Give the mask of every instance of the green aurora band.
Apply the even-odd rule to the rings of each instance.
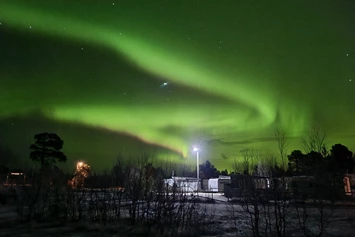
[[[301,135],[312,123],[313,116],[312,112],[313,104],[307,101],[307,95],[300,99],[296,96],[287,97],[274,92],[281,89],[270,79],[270,75],[265,74],[255,86],[256,76],[264,75],[257,73],[236,73],[228,68],[224,61],[214,58],[200,48],[184,44],[178,39],[167,37],[158,30],[150,31],[147,23],[147,30],[142,27],[130,27],[136,25],[133,20],[125,16],[117,16],[117,20],[113,22],[109,17],[98,19],[89,15],[75,13],[75,9],[80,12],[80,4],[73,4],[64,11],[58,4],[36,4],[31,1],[0,1],[0,19],[11,27],[23,32],[30,32],[53,37],[57,37],[87,44],[96,45],[112,50],[129,61],[131,65],[159,78],[172,83],[190,88],[200,93],[206,93],[225,103],[224,107],[217,103],[190,105],[185,105],[182,112],[177,111],[176,106],[159,105],[153,106],[147,106],[143,104],[134,104],[129,106],[121,105],[108,101],[104,104],[82,98],[80,103],[64,103],[54,100],[49,102],[43,101],[36,104],[31,101],[25,107],[22,100],[9,100],[0,106],[0,115],[9,116],[21,112],[25,113],[40,108],[49,118],[62,121],[75,122],[92,126],[96,126],[129,134],[139,138],[147,143],[156,144],[187,156],[191,149],[192,143],[196,141],[196,134],[202,131],[210,138],[221,136],[220,128],[229,133],[242,134],[247,139],[256,136],[268,136],[259,131],[272,131],[276,124],[282,127],[289,136],[296,137]],[[34,88],[18,88],[16,93],[29,94],[33,93]],[[168,127],[180,128],[182,132],[174,133],[164,130]],[[12,90],[3,91],[4,98],[10,98]],[[9,79],[7,87],[15,87]]]

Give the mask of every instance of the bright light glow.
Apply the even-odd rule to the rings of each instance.
[[[78,162],[77,165],[77,167],[79,167],[83,166],[83,162]]]
[[[12,172],[9,174],[12,175],[19,176],[24,174],[22,173],[18,173],[14,172],[16,173]]]
[[[196,147],[195,148],[194,146],[193,151],[198,151],[200,149]]]

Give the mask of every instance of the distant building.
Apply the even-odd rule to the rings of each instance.
[[[247,195],[257,195],[265,198],[265,200],[270,200],[278,197],[281,193],[283,198],[301,199],[310,198],[334,198],[343,196],[343,195],[355,197],[355,174],[346,174],[343,179],[344,183],[344,189],[335,184],[329,183],[329,181],[322,179],[317,179],[313,176],[297,176],[277,178],[243,175],[234,175],[231,180],[230,184],[225,183],[224,193],[227,198],[244,198],[249,196]],[[212,188],[215,188],[212,183],[217,181],[212,180],[209,183]]]
[[[217,178],[213,178],[206,180],[204,180],[204,185],[205,189],[204,189],[205,191],[218,192],[224,192],[224,188],[226,184],[230,184],[231,182],[231,177],[229,176],[220,176]],[[207,186],[206,184],[207,182]]]
[[[267,177],[256,176],[242,175],[235,175],[231,177],[231,181],[229,184],[225,184],[224,187],[224,193],[227,198],[242,197],[246,197],[244,196],[248,195],[253,192],[258,192],[263,191],[270,188],[270,179]]]
[[[169,179],[164,179],[164,182],[168,189],[172,190],[176,187],[176,191],[183,192],[191,192],[196,191],[198,186],[198,182],[197,178],[187,177],[173,177]]]
[[[17,186],[26,185],[26,175],[20,170],[15,170],[13,171],[8,173],[5,181],[4,186]]]
[[[355,196],[355,174],[346,174],[344,177],[344,187],[345,195],[350,196]]]

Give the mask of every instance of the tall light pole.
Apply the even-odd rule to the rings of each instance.
[[[199,175],[199,149],[198,147],[194,147],[194,149],[193,149],[196,153],[196,164],[197,168],[196,166],[197,170],[197,190],[199,190],[199,182],[200,184]]]

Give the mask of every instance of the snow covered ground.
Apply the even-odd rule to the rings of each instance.
[[[125,236],[122,231],[123,227],[116,224],[109,224],[105,226],[82,224],[75,225],[59,226],[54,223],[40,224],[31,223],[30,225],[16,223],[17,215],[15,206],[0,206],[0,236],[69,236],[76,237],[83,236],[87,237],[96,236]],[[208,236],[220,236],[224,237],[237,236],[250,236],[250,223],[243,207],[239,204],[230,203],[221,193],[196,193],[192,195],[197,195],[203,199],[214,199],[215,203],[203,203],[199,204],[200,210],[208,214],[209,225],[205,227],[209,229]],[[339,203],[331,209],[325,209],[326,212],[332,212],[326,232],[323,236],[328,237],[340,236],[345,237],[355,236],[355,205],[350,205],[353,203]],[[288,209],[288,216],[291,221],[288,223],[290,236],[298,237],[304,236],[301,229],[298,224],[297,217],[297,212],[292,207]],[[310,226],[315,229],[319,224],[319,218],[315,217],[310,222]],[[307,211],[313,216],[318,213],[316,208],[312,207],[307,207]]]

